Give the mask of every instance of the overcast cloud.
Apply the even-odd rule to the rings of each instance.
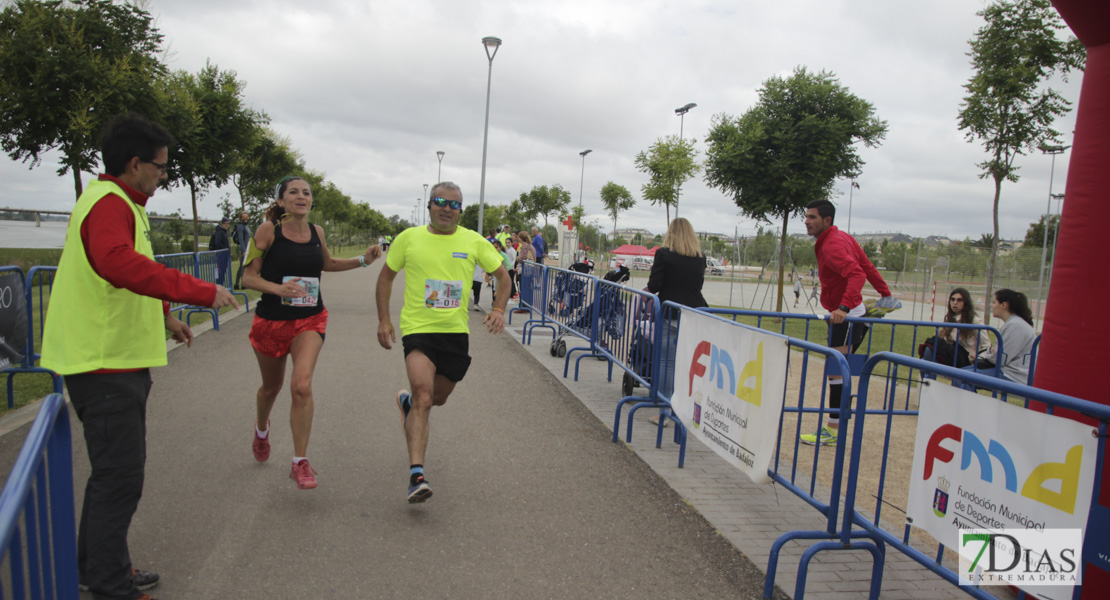
[[[639,198],[646,177],[633,168],[634,156],[659,137],[680,132],[674,109],[691,101],[699,104],[685,118],[684,132],[704,155],[704,139],[714,113],[742,114],[757,101],[757,90],[768,76],[788,74],[797,66],[834,72],[852,92],[871,102],[890,130],[882,147],[862,150],[865,166],[852,202],[851,231],[976,237],[991,230],[992,181],[979,179],[975,164],[986,158],[980,144],[966,142],[955,121],[970,69],[967,42],[981,24],[982,1],[798,0],[783,2],[723,0],[662,1],[560,0],[532,3],[493,0],[267,1],[152,0],[149,4],[166,39],[169,68],[196,72],[209,60],[247,82],[246,102],[270,115],[272,128],[291,139],[311,169],[322,171],[348,195],[386,214],[410,218],[425,183],[435,183],[438,150],[444,150],[443,179],[458,182],[468,202],[478,202],[488,63],[480,39],[491,34],[505,41],[494,59],[485,202],[504,205],[535,185],[562,184],[578,202],[583,149],[594,150],[585,159],[583,203],[590,219],[612,228],[597,195],[608,180],[628,187],[638,199],[637,207],[621,215],[618,226],[664,230],[665,211]],[[1019,158],[1021,181],[1003,185],[1001,227],[1003,239],[1023,238],[1027,227],[1044,212],[1049,191],[1050,157],[1038,154]],[[55,176],[56,154],[34,170],[3,157],[0,166],[8,191],[0,205],[68,210],[73,204],[72,178]],[[757,229],[723,194],[704,185],[700,175],[683,188],[680,212],[700,231],[749,234]],[[190,214],[187,190],[158,191],[152,210]],[[212,190],[201,204],[202,217],[216,218],[224,190]],[[848,182],[838,182],[839,226],[847,226]],[[1063,192],[1069,154],[1056,160],[1054,192]],[[1077,101],[1082,75],[1060,86],[1069,100]],[[1056,125],[1070,145],[1074,111]],[[799,217],[790,231],[804,231]]]

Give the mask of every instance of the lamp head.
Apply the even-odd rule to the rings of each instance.
[[[592,152],[592,149],[587,149],[581,152],[580,151],[580,156],[584,157],[588,154]]]
[[[445,152],[444,151],[437,151],[436,153],[437,157],[441,162],[443,158],[445,154]]]
[[[691,109],[698,105],[695,103],[689,103],[681,107],[675,109],[675,115],[683,115],[687,113]]]
[[[1069,145],[1041,145],[1040,148],[1043,154],[1058,154],[1062,153],[1066,150],[1072,146]]]
[[[485,48],[488,59],[491,63],[499,47],[502,43],[502,39],[492,36],[487,36],[482,39],[482,42]]]

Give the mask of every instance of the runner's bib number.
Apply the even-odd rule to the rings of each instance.
[[[448,309],[457,308],[461,306],[463,291],[463,281],[447,281],[428,279],[425,281],[424,302],[426,308],[439,309]]]
[[[297,283],[303,287],[308,295],[305,297],[283,297],[281,302],[285,305],[299,307],[316,307],[319,303],[319,293],[320,289],[319,278],[315,277],[301,277]],[[293,276],[286,276],[282,279],[283,284],[299,277]]]

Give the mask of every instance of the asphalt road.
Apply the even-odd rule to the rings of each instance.
[[[369,269],[325,275],[322,290],[330,314],[329,331],[314,380],[315,420],[308,456],[318,472],[319,488],[299,491],[288,475],[293,443],[285,419],[290,404],[286,386],[273,412],[272,455],[267,464],[256,463],[250,449],[258,371],[247,337],[252,314],[225,322],[221,331],[199,335],[191,348],[171,351],[169,367],[156,369],[148,413],[148,456],[145,494],[130,531],[135,567],[161,572],[164,582],[150,593],[163,599],[448,598],[760,598],[764,577],[760,569],[738,551],[625,445],[610,443],[610,431],[512,338],[487,334],[479,323],[483,313],[471,312],[471,370],[444,407],[433,409],[426,472],[436,494],[424,505],[406,503],[407,455],[393,393],[406,385],[400,346],[389,352],[378,346],[372,293],[380,262]],[[88,464],[75,418],[76,503],[79,507]],[[0,439],[0,464],[10,465],[26,426]],[[393,316],[400,315],[400,278],[393,293]]]

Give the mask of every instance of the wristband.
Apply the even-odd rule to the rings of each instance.
[[[498,307],[492,307],[491,310],[497,311],[504,315],[504,310]]]
[[[848,313],[851,312],[852,308],[842,304],[838,308],[838,310]]]
[[[365,261],[365,256],[363,255],[359,255],[358,260],[360,264],[360,266],[364,268],[369,266]]]

